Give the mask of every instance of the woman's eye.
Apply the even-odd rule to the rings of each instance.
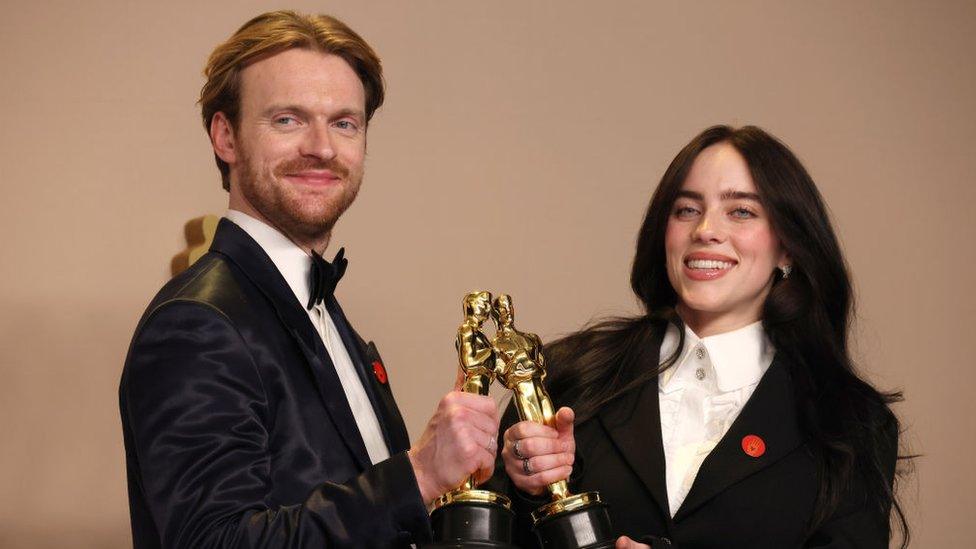
[[[737,208],[731,211],[731,215],[736,218],[742,219],[746,219],[756,217],[756,214],[750,210],[746,208]]]
[[[687,218],[693,216],[698,213],[696,209],[689,206],[680,206],[675,208],[674,215],[679,218]]]

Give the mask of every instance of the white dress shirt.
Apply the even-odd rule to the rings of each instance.
[[[666,464],[666,482],[671,516],[675,514],[689,492],[703,462],[729,429],[772,361],[774,350],[763,330],[761,321],[730,332],[701,338],[686,326],[684,347],[676,362],[659,377],[659,400],[663,446]],[[670,324],[661,346],[660,359],[662,363],[676,350],[679,339],[678,329]]]
[[[386,445],[378,419],[349,354],[331,317],[322,302],[307,311],[312,323],[316,328],[330,356],[372,463],[375,464],[389,458],[389,450]],[[240,227],[260,245],[275,265],[293,292],[300,306],[305,310],[310,296],[309,279],[312,261],[311,256],[274,228],[240,211],[228,210],[225,217]]]

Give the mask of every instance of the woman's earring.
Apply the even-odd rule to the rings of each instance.
[[[782,273],[782,279],[787,279],[790,275],[792,271],[792,266],[790,265],[784,265],[779,267]]]

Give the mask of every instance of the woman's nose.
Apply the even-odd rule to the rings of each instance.
[[[696,241],[718,243],[724,241],[725,236],[720,224],[712,215],[703,215],[694,230],[693,237]]]

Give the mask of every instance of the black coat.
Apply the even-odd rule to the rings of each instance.
[[[608,505],[615,532],[637,539],[667,538],[671,546],[662,543],[653,545],[683,549],[725,548],[776,549],[801,547],[844,548],[888,548],[889,516],[872,508],[860,486],[853,486],[837,510],[815,533],[808,532],[818,490],[818,470],[811,444],[799,425],[789,367],[778,354],[725,436],[703,462],[690,491],[673,518],[668,511],[657,377],[607,404],[596,416],[575,426],[576,459],[570,485],[573,493],[597,491]],[[493,488],[510,493],[518,516],[520,545],[527,547],[535,546],[529,512],[545,501],[527,496],[514,488],[500,466],[492,480]],[[635,369],[656,369],[661,339],[656,339],[656,348],[646,349],[635,363]],[[765,453],[751,458],[742,447],[744,437],[757,434],[765,444]],[[519,419],[511,405],[502,420],[502,431]],[[889,482],[893,478],[896,454],[883,460]],[[559,396],[553,398],[557,406],[572,403],[560,401]],[[638,372],[624,372],[632,380]],[[897,439],[897,430],[889,433]]]
[[[309,318],[274,265],[257,243],[235,224],[222,219],[209,252],[162,288],[140,321],[131,344],[120,384],[120,404],[126,453],[133,540],[136,548],[391,546],[429,538],[429,519],[407,456],[408,436],[374,344],[366,344],[349,326],[334,297],[327,304],[374,407],[392,457],[373,467],[328,353]]]

